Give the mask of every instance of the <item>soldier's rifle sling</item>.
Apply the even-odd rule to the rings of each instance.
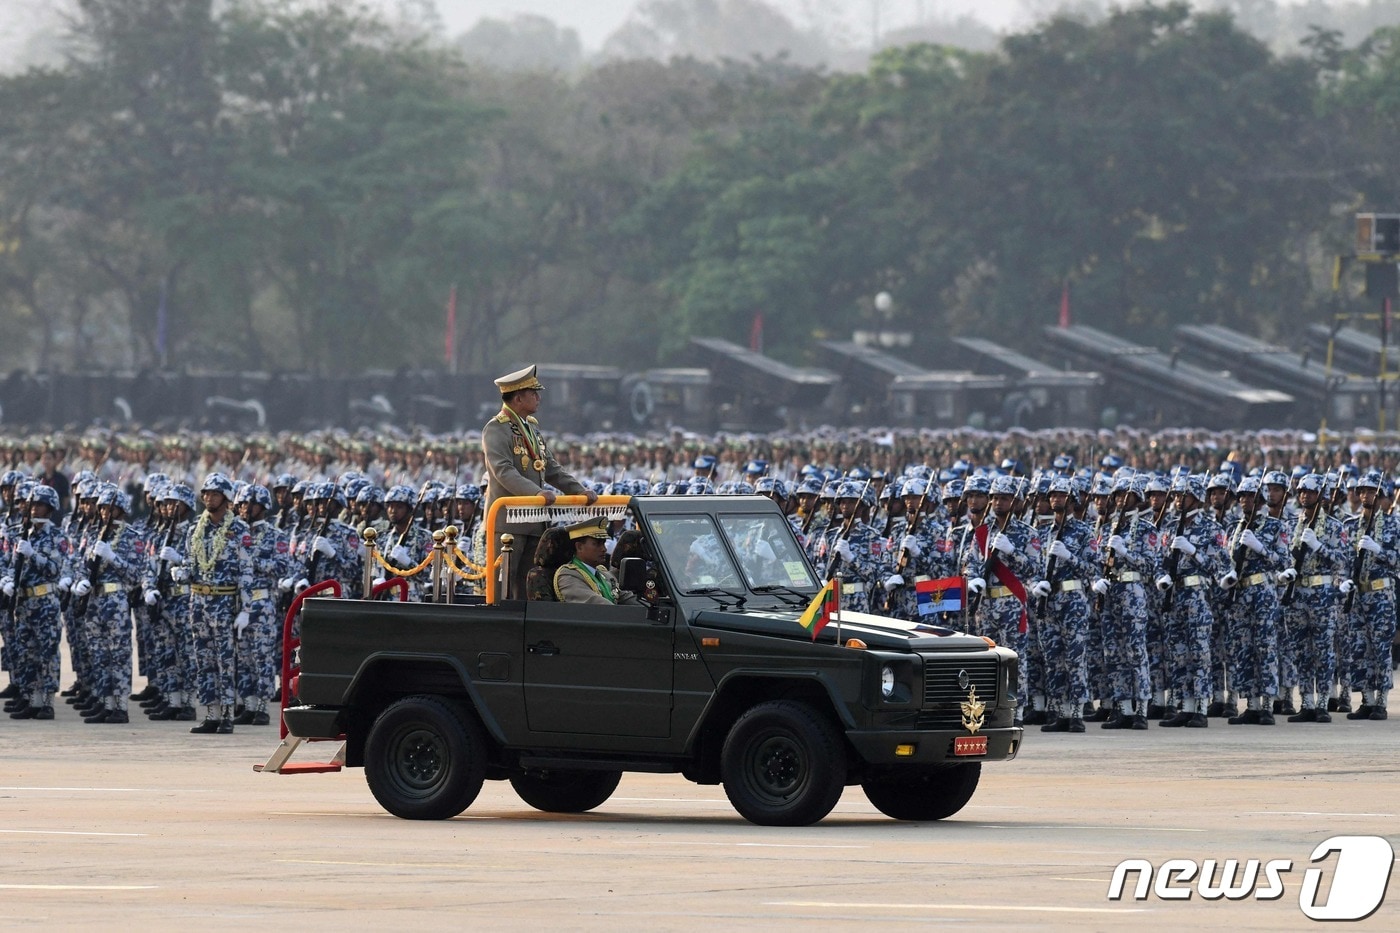
[[[1343,611],[1348,613],[1352,610],[1355,600],[1355,595],[1361,584],[1361,577],[1367,552],[1361,545],[1362,539],[1367,535],[1374,520],[1375,509],[1373,505],[1363,509],[1363,513],[1359,524],[1352,569],[1350,577],[1354,586],[1347,595],[1343,605]]]

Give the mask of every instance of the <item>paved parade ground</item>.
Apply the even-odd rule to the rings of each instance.
[[[320,775],[262,775],[251,769],[277,745],[275,728],[239,727],[233,736],[192,736],[175,723],[86,726],[65,706],[53,722],[0,720],[0,897],[6,929],[572,930],[861,929],[953,924],[972,929],[1299,929],[1318,926],[1298,906],[1313,846],[1334,835],[1381,835],[1400,845],[1400,722],[1246,726],[1185,730],[1047,735],[1031,730],[1018,761],[988,766],[972,804],[946,823],[900,824],[881,815],[852,787],[830,817],[812,828],[785,829],[751,826],[734,813],[720,787],[699,787],[672,775],[626,775],[615,797],[593,814],[560,817],[530,810],[504,782],[491,782],[461,818],[439,823],[404,822],[379,810],[359,769]],[[1127,859],[1291,860],[1277,900],[1107,900],[1114,866]],[[1392,876],[1389,898],[1361,928],[1400,929],[1400,893]],[[322,745],[297,758],[327,756],[334,748]],[[1337,856],[1318,863],[1329,883]]]

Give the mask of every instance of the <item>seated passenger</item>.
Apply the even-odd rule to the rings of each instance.
[[[556,601],[553,585],[555,571],[574,557],[574,548],[569,539],[567,528],[553,527],[545,530],[538,544],[533,560],[533,566],[528,570],[525,581],[526,600]]]
[[[566,531],[574,552],[571,559],[556,568],[553,578],[554,594],[560,602],[585,603],[604,605],[617,604],[638,605],[642,602],[633,594],[621,589],[616,577],[606,567],[608,559],[606,544],[609,538],[606,519],[596,517],[568,526]]]

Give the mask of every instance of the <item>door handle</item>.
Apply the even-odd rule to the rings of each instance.
[[[550,656],[560,654],[558,647],[551,642],[547,641],[543,641],[528,646],[527,649],[529,653],[542,656]]]

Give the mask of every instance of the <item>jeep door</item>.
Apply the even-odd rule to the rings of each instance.
[[[644,606],[616,606],[534,601],[526,603],[523,673],[527,720],[530,732],[590,735],[611,735],[668,738],[672,708],[674,613],[668,609],[650,610]]]

